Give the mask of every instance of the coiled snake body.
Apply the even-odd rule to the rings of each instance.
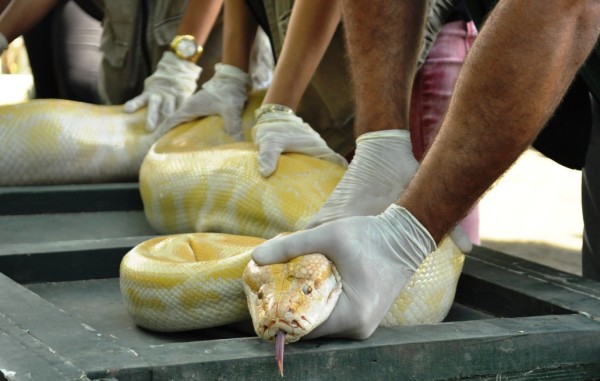
[[[243,283],[242,275],[250,260],[250,250],[261,242],[278,234],[301,229],[327,198],[343,174],[344,169],[331,163],[298,154],[284,154],[274,175],[265,180],[258,174],[255,149],[252,143],[236,142],[224,133],[220,117],[209,117],[179,126],[158,139],[161,133],[147,134],[143,127],[143,113],[127,115],[115,107],[86,105],[57,100],[32,102],[0,108],[0,185],[18,185],[131,180],[139,173],[140,188],[147,218],[158,232],[169,235],[144,242],[127,253],[121,264],[121,290],[126,308],[137,324],[151,330],[178,331],[211,327],[248,319],[250,306],[257,331],[265,338],[272,338],[273,333],[262,319],[289,320],[288,341],[296,340],[323,320],[335,299],[322,293],[321,286],[329,288],[327,292],[339,293],[338,280],[333,270],[321,271],[321,260],[306,255],[307,262],[296,261],[291,268],[249,266]],[[381,324],[386,325],[433,323],[441,321],[450,309],[464,257],[448,239],[421,265]],[[281,288],[261,284],[273,275],[289,279],[293,273],[318,276],[314,279],[302,279],[300,285],[286,284],[291,296],[281,297]],[[260,96],[252,96],[243,117],[246,137],[253,122],[253,111],[260,103]],[[261,310],[269,298],[277,298],[279,307],[272,311]],[[296,303],[293,308],[283,308],[283,303]],[[266,295],[271,288],[276,296]]]

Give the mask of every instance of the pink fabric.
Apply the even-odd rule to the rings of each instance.
[[[434,43],[425,63],[417,73],[414,83],[411,100],[410,121],[410,129],[414,155],[418,161],[422,159],[428,146],[432,142],[443,119],[457,78],[467,53],[470,48],[477,33],[473,22],[455,21],[444,25]],[[460,224],[472,242],[476,244],[480,244],[479,229],[479,214],[478,209],[476,205]]]

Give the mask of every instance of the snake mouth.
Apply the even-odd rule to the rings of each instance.
[[[301,336],[305,335],[307,332],[304,325],[296,319],[289,321],[282,319],[278,319],[262,326],[262,333],[260,336],[269,340],[276,340],[279,336],[280,333],[283,333],[285,337],[285,342],[288,343],[293,342],[299,340]]]

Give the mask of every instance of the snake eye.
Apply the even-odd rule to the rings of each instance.
[[[259,299],[263,299],[264,296],[262,291],[259,291],[257,294],[257,298]]]
[[[312,291],[313,290],[311,286],[307,285],[304,285],[302,289],[303,293],[306,295],[310,294]]]

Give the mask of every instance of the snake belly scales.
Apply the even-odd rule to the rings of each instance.
[[[124,256],[120,269],[120,287],[125,307],[137,324],[148,329],[167,332],[207,328],[249,319],[250,315],[241,275],[251,259],[250,250],[265,240],[281,233],[300,230],[319,209],[344,173],[344,169],[334,164],[299,154],[290,153],[282,155],[276,173],[266,180],[258,174],[256,149],[251,142],[236,142],[224,132],[221,118],[214,116],[183,124],[163,135],[162,131],[147,133],[144,128],[144,113],[124,114],[119,106],[100,106],[61,100],[36,100],[0,108],[0,186],[12,186],[131,181],[138,178],[146,217],[155,230],[164,235],[141,243]],[[451,306],[464,259],[463,255],[450,240],[446,240],[420,265],[380,325],[407,325],[435,323],[444,319]],[[254,120],[253,110],[260,105],[262,94],[252,94],[243,114],[244,133],[248,141]]]

